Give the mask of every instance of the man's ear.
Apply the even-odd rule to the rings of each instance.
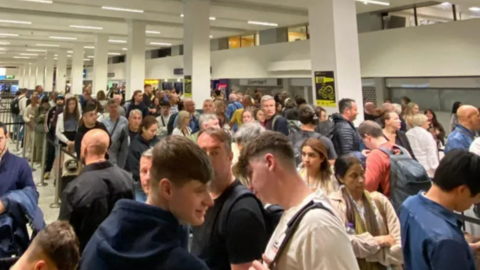
[[[36,262],[34,268],[34,270],[46,270],[48,269],[47,267],[47,263],[43,260],[39,260],[41,261]]]

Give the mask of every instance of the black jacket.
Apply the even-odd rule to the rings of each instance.
[[[357,131],[352,122],[348,121],[339,114],[334,114],[332,117],[335,124],[334,138],[333,141],[337,154],[339,157],[345,154],[348,154],[352,152],[360,151],[360,137]]]
[[[133,179],[128,173],[107,161],[103,162],[90,164],[84,167],[81,173],[76,179],[69,183],[63,192],[59,220],[64,220],[69,221],[78,236],[80,244],[80,248],[82,251],[100,224],[108,217],[116,202],[121,199],[134,199],[134,192]]]
[[[180,247],[180,240],[183,236],[184,232],[178,221],[171,213],[147,204],[129,200],[120,200],[115,206],[111,214],[101,225],[95,233],[85,249],[79,270],[129,270],[133,269],[144,270],[209,270],[204,262],[189,253],[187,249]]]
[[[81,149],[81,145],[84,135],[89,131],[93,129],[100,129],[104,130],[108,135],[109,133],[104,124],[100,122],[97,121],[94,127],[92,128],[88,128],[83,124],[78,127],[75,136],[75,151],[78,159],[80,159],[81,155],[80,156]],[[111,144],[111,139],[109,135],[110,140],[109,144],[109,148]]]
[[[276,115],[270,119],[265,121],[265,128],[268,130],[276,131],[282,133],[287,136],[289,135],[288,123],[286,119],[283,117],[279,115]]]
[[[398,130],[396,133],[396,135],[395,144],[400,146],[404,148],[408,151],[412,158],[416,160],[412,149],[408,139],[405,133],[405,132]],[[387,139],[388,141],[388,138]]]
[[[150,115],[149,109],[143,102],[137,105],[133,102],[132,102],[128,108],[127,115],[127,120],[129,116],[131,111],[137,109],[141,111],[142,113],[142,118],[146,117],[146,116]]]
[[[141,156],[145,151],[151,148],[156,145],[159,141],[158,137],[154,137],[154,138],[148,142],[138,133],[135,138],[131,142],[129,148],[129,152],[127,160],[127,164],[126,169],[132,173],[133,178],[136,183],[140,181],[139,169],[140,169],[139,165]]]

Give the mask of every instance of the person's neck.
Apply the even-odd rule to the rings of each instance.
[[[311,181],[309,180],[315,181],[320,177],[320,173],[321,173],[319,169],[317,168],[318,169],[312,168],[308,168],[310,169],[306,169],[307,174],[308,178],[309,179],[307,179],[310,184]]]
[[[278,204],[286,211],[293,207],[300,205],[305,199],[307,197],[312,193],[312,191],[301,177],[296,173],[282,173],[281,179],[287,179],[281,183],[281,190],[278,191]]]
[[[447,209],[453,212],[455,209],[455,203],[450,194],[443,192],[440,188],[435,185],[433,185],[429,190],[429,191],[424,194],[426,198],[437,203],[441,205]]]
[[[387,139],[386,140],[383,136],[375,139],[373,140],[375,140],[374,145],[375,143],[376,148],[378,148],[382,145],[388,142]],[[372,148],[371,150],[373,150]]]
[[[350,116],[344,115],[346,114],[341,114],[341,115],[346,121],[351,122],[352,122],[349,117]]]
[[[139,130],[138,126],[137,128],[133,128],[133,127],[129,125],[129,130],[133,132],[138,132],[138,128]]]
[[[104,162],[106,161],[105,156],[104,154],[103,156],[99,156],[87,157],[85,159],[85,164],[88,165],[96,163]]]
[[[113,121],[115,121],[119,119],[119,115],[117,114],[118,115],[114,115],[110,114],[110,119]]]
[[[161,115],[164,117],[167,117],[171,114],[169,113],[165,113]]]
[[[470,124],[462,121],[459,121],[458,124],[464,127],[470,131],[474,131],[473,130]]]
[[[348,190],[347,191],[355,202],[360,202],[362,200],[363,192],[364,191],[353,191],[353,192]]]
[[[385,133],[389,135],[396,135],[396,131],[395,129],[388,126],[385,126],[383,130],[384,132]]]
[[[230,171],[228,175],[225,178],[221,179],[214,179],[217,181],[212,181],[210,185],[210,192],[213,199],[216,199],[221,196],[224,191],[235,181],[235,178],[232,172]]]
[[[142,133],[141,135],[144,140],[148,142],[148,141],[152,140],[145,137],[145,133]]]
[[[301,130],[308,131],[315,131],[315,125],[311,124],[303,124],[301,128]]]
[[[94,128],[96,123],[96,122],[92,124],[91,125],[84,122],[85,127],[90,128]]]

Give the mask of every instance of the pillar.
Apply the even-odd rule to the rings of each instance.
[[[57,62],[56,77],[56,91],[61,92],[65,92],[66,82],[67,61],[67,54],[65,50],[62,50],[58,52]]]
[[[210,89],[211,85],[210,78],[210,22],[209,18],[210,14],[210,5],[209,1],[201,0],[185,0],[184,5],[184,58],[185,94],[186,97],[191,96],[196,104],[197,109],[201,109],[204,100],[210,97]],[[191,88],[191,93],[187,93],[189,85]],[[191,76],[191,83],[188,82],[188,76]]]
[[[71,91],[72,94],[81,95],[83,91],[83,73],[84,53],[84,49],[83,44],[74,44],[72,58],[71,81],[72,84]]]
[[[36,64],[34,63],[29,63],[28,68],[29,68],[28,73],[28,89],[34,89],[36,85],[35,86],[36,72]]]
[[[45,84],[44,88],[48,91],[53,91],[53,85],[54,65],[54,53],[52,52],[47,52],[45,64]]]
[[[329,114],[338,112],[338,102],[344,98],[350,98],[355,100],[358,107],[358,115],[355,123],[357,125],[363,121],[363,101],[360,64],[358,34],[357,25],[356,2],[351,0],[323,0],[319,1],[312,1],[309,7],[309,19],[310,41],[312,65],[312,71],[314,98],[316,100],[315,72],[333,72],[334,78],[333,83],[335,87],[335,102],[330,102],[328,105],[320,104],[317,99],[317,104],[325,108]],[[330,77],[325,81],[331,81]]]
[[[93,76],[93,92],[95,95],[98,91],[103,90],[106,92],[108,71],[108,35],[97,35],[96,37],[94,57]]]
[[[143,90],[145,75],[145,47],[146,37],[145,33],[146,29],[146,25],[145,22],[137,21],[128,21],[128,41],[127,52],[126,75],[126,98],[129,99],[135,90]]]
[[[37,68],[35,84],[44,86],[45,84],[45,58],[44,56],[40,56],[37,61]],[[45,91],[50,91],[53,89],[45,89]]]
[[[18,69],[17,78],[18,82],[18,86],[19,88],[23,88],[23,79],[24,81],[23,72],[23,66],[19,66]]]
[[[28,88],[28,82],[29,78],[28,77],[28,68],[29,68],[27,64],[26,63],[23,67],[22,72],[22,76],[23,78],[22,83],[23,81],[22,86],[22,88]]]

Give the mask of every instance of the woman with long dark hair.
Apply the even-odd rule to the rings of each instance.
[[[354,252],[357,258],[358,263],[360,270],[382,270],[391,269],[396,270],[402,269],[403,260],[401,244],[400,225],[398,218],[394,209],[389,200],[383,195],[377,192],[368,193],[365,189],[365,179],[364,170],[360,161],[354,155],[344,155],[337,159],[335,163],[335,176],[341,186],[340,189],[329,196],[333,206],[338,210],[345,224],[346,230],[350,237]]]
[[[301,145],[301,152],[302,162],[299,167],[299,172],[303,179],[307,182],[308,186],[314,190],[321,189],[327,195],[328,195],[334,192],[338,189],[337,181],[334,180],[331,166],[328,157],[327,149],[323,143],[319,139],[313,138],[309,138]]]
[[[73,150],[74,143],[77,130],[79,124],[80,116],[77,99],[75,97],[71,97],[67,99],[65,107],[63,111],[58,115],[56,129],[56,135],[59,140],[63,146],[68,146],[69,150]]]
[[[433,135],[437,143],[437,145],[441,145],[439,144],[445,145],[445,137],[446,133],[443,127],[439,122],[435,113],[432,109],[426,109],[424,113],[427,117],[430,122],[429,132]]]
[[[452,132],[454,130],[458,122],[458,119],[457,112],[460,106],[462,106],[462,102],[457,101],[456,103],[455,101],[452,107],[452,114],[450,122],[450,127]]]

